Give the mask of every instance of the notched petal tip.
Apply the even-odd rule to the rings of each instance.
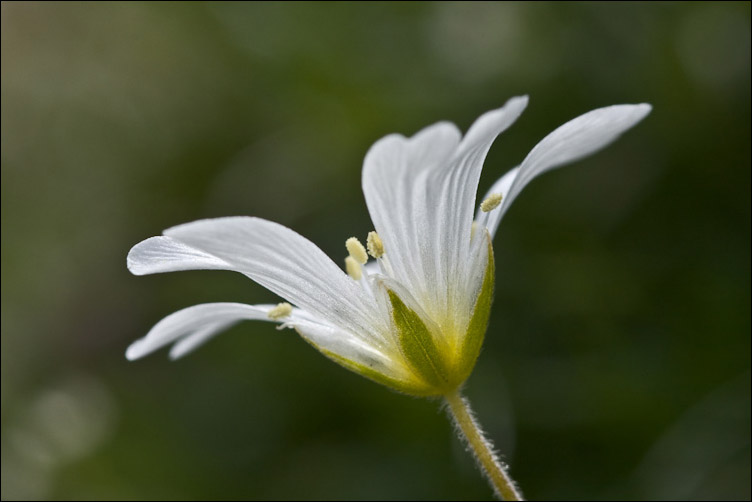
[[[386,176],[382,181],[393,183],[395,174],[407,172],[416,172],[427,169],[446,161],[455,151],[461,140],[461,133],[455,124],[447,121],[441,121],[422,129],[410,137],[399,134],[390,134],[376,141],[369,149],[364,159],[363,176],[364,191],[369,183],[378,183],[380,176]]]
[[[364,167],[372,165],[382,158],[390,158],[393,156],[398,156],[408,139],[404,135],[396,133],[392,133],[381,138],[371,145],[365,156],[364,163]]]
[[[161,320],[143,337],[132,343],[126,350],[126,358],[131,361],[143,357],[175,342],[170,355],[173,358],[181,357],[209,340],[216,335],[242,320],[253,320],[274,321],[268,317],[269,311],[273,309],[274,305],[248,305],[237,303],[211,303],[197,305],[180,310],[169,315]]]
[[[203,345],[217,334],[216,330],[212,328],[193,333],[178,340],[175,343],[170,349],[168,353],[168,356],[170,360],[174,361],[183,357]]]

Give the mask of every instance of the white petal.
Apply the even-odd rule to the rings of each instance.
[[[175,360],[179,359],[193,351],[213,338],[221,332],[230,326],[222,326],[218,328],[212,326],[202,330],[191,334],[177,340],[171,348],[169,352],[170,359]]]
[[[370,260],[363,266],[363,270],[366,274],[370,275],[377,274],[384,274],[378,261],[379,260]]]
[[[430,315],[437,316],[467,299],[464,291],[455,285],[465,283],[470,231],[479,176],[487,152],[496,136],[514,122],[526,106],[527,97],[512,98],[503,108],[486,113],[475,122],[461,142],[456,127],[447,123],[440,123],[423,130],[410,139],[395,135],[389,136],[376,143],[366,155],[363,174],[363,188],[374,225],[385,245],[386,254],[395,272],[395,278],[407,287]]]
[[[300,335],[325,354],[333,354],[348,360],[372,369],[390,377],[402,380],[406,380],[410,378],[398,352],[392,352],[391,356],[386,354],[380,349],[334,326],[312,321],[299,321],[294,324],[295,329]]]
[[[178,359],[191,352],[205,343],[235,322],[244,319],[238,319],[235,321],[228,319],[228,324],[218,326],[220,327],[210,326],[178,339],[170,350],[169,355],[171,359]],[[264,313],[264,316],[259,318],[255,317],[246,319],[261,320],[271,322],[281,323],[284,325],[277,328],[286,327],[311,326],[309,325],[320,326],[336,330],[337,328],[327,325],[325,321],[317,319],[310,314],[300,309],[293,308],[291,314],[279,319],[275,319],[269,318],[268,313],[276,307],[276,305],[258,305],[252,306],[242,305],[246,307],[258,309]],[[358,341],[356,337],[342,332],[343,335]]]
[[[145,240],[134,246],[130,251],[127,258],[128,269],[135,275],[139,275],[186,270],[209,269],[233,270],[232,266],[217,257],[202,252],[165,236],[157,236]]]
[[[236,303],[212,303],[193,306],[176,312],[164,318],[151,329],[146,336],[132,343],[126,351],[126,357],[131,360],[140,358],[183,337],[197,335],[203,343],[213,336],[242,320],[260,320],[271,321],[267,315],[274,305],[261,305],[253,306]],[[199,343],[193,343],[194,349]],[[181,355],[188,351],[182,350]]]
[[[409,139],[399,135],[390,135],[376,142],[367,153],[364,163],[362,185],[367,205],[375,227],[385,247],[386,254],[397,278],[415,288],[425,288],[426,274],[433,275],[433,258],[427,257],[429,263],[423,264],[423,253],[431,247],[424,244],[432,241],[431,208],[426,207],[426,194],[429,190],[427,172],[448,164],[459,145],[461,134],[454,124],[441,122],[424,129]]]
[[[388,328],[384,320],[378,316],[363,289],[350,278],[315,245],[295,232],[281,225],[263,219],[246,217],[232,217],[196,221],[168,229],[164,234],[172,239],[220,260],[297,306],[347,331],[366,339],[383,339],[383,335]]]
[[[175,359],[182,357],[233,325],[244,320],[258,320],[278,323],[283,322],[286,326],[296,328],[297,332],[318,348],[372,368],[381,370],[393,376],[401,376],[401,366],[394,363],[378,349],[361,340],[357,337],[325,322],[306,312],[295,308],[290,315],[278,320],[268,318],[269,311],[276,305],[248,305],[236,303],[212,303],[193,306],[176,312],[168,316],[155,325],[146,336],[130,345],[126,352],[126,357],[130,360],[138,359],[174,342],[170,352],[170,358]]]
[[[487,112],[480,116],[471,126],[462,140],[460,148],[463,150],[467,150],[478,147],[488,149],[497,136],[513,124],[524,110],[528,103],[529,99],[527,95],[510,98],[503,107]]]
[[[546,171],[580,159],[597,151],[606,146],[616,139],[624,132],[634,126],[648,114],[652,108],[649,104],[638,104],[636,105],[616,105],[594,110],[578,117],[562,125],[537,144],[519,167],[519,171],[500,206],[496,210],[500,219],[523,188],[535,177]]]
[[[443,214],[446,219],[437,226],[445,232],[439,234],[439,243],[444,243],[444,267],[445,273],[444,282],[439,282],[439,287],[451,292],[443,309],[469,313],[475,300],[475,295],[481,283],[475,283],[470,279],[479,277],[481,281],[485,270],[484,263],[480,270],[475,269],[478,263],[476,258],[485,253],[469,246],[477,190],[482,168],[491,145],[498,135],[512,125],[528,105],[528,96],[512,97],[502,108],[485,113],[474,122],[461,142],[458,153],[446,173],[444,183],[450,187],[450,195],[443,200],[434,200],[430,205],[438,207],[437,214]],[[454,284],[462,284],[466,287],[451,287]],[[442,206],[445,199],[446,205]]]

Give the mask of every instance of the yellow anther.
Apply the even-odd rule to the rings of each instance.
[[[348,275],[353,279],[357,281],[361,280],[362,274],[361,265],[351,255],[345,258],[346,271]]]
[[[367,237],[367,243],[368,253],[373,257],[379,259],[385,252],[383,243],[376,231],[370,231]]]
[[[478,225],[478,223],[477,221],[473,221],[471,225],[471,239],[473,238],[475,233],[476,233]]]
[[[292,306],[288,303],[284,302],[280,303],[269,311],[267,315],[271,320],[277,320],[289,316],[292,312]]]
[[[351,257],[360,264],[365,264],[368,260],[368,256],[365,249],[359,240],[355,237],[352,237],[347,240],[345,244],[348,252]]]
[[[488,212],[498,207],[502,200],[502,193],[494,193],[489,196],[481,203],[480,207],[482,212]]]

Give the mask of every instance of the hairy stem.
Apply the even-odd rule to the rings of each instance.
[[[455,391],[444,396],[450,413],[458,431],[467,443],[481,469],[487,477],[497,496],[503,500],[523,500],[522,496],[515,484],[506,471],[504,464],[500,462],[495,453],[490,442],[484,437],[483,432],[474,417],[466,399],[460,395],[459,391]]]

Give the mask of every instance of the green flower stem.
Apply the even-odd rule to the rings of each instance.
[[[491,484],[498,497],[504,500],[518,501],[523,499],[514,482],[509,476],[504,466],[498,459],[489,441],[485,438],[479,425],[473,416],[467,400],[460,395],[459,391],[455,391],[444,396],[450,413],[458,430],[464,438],[472,451],[479,465]]]

